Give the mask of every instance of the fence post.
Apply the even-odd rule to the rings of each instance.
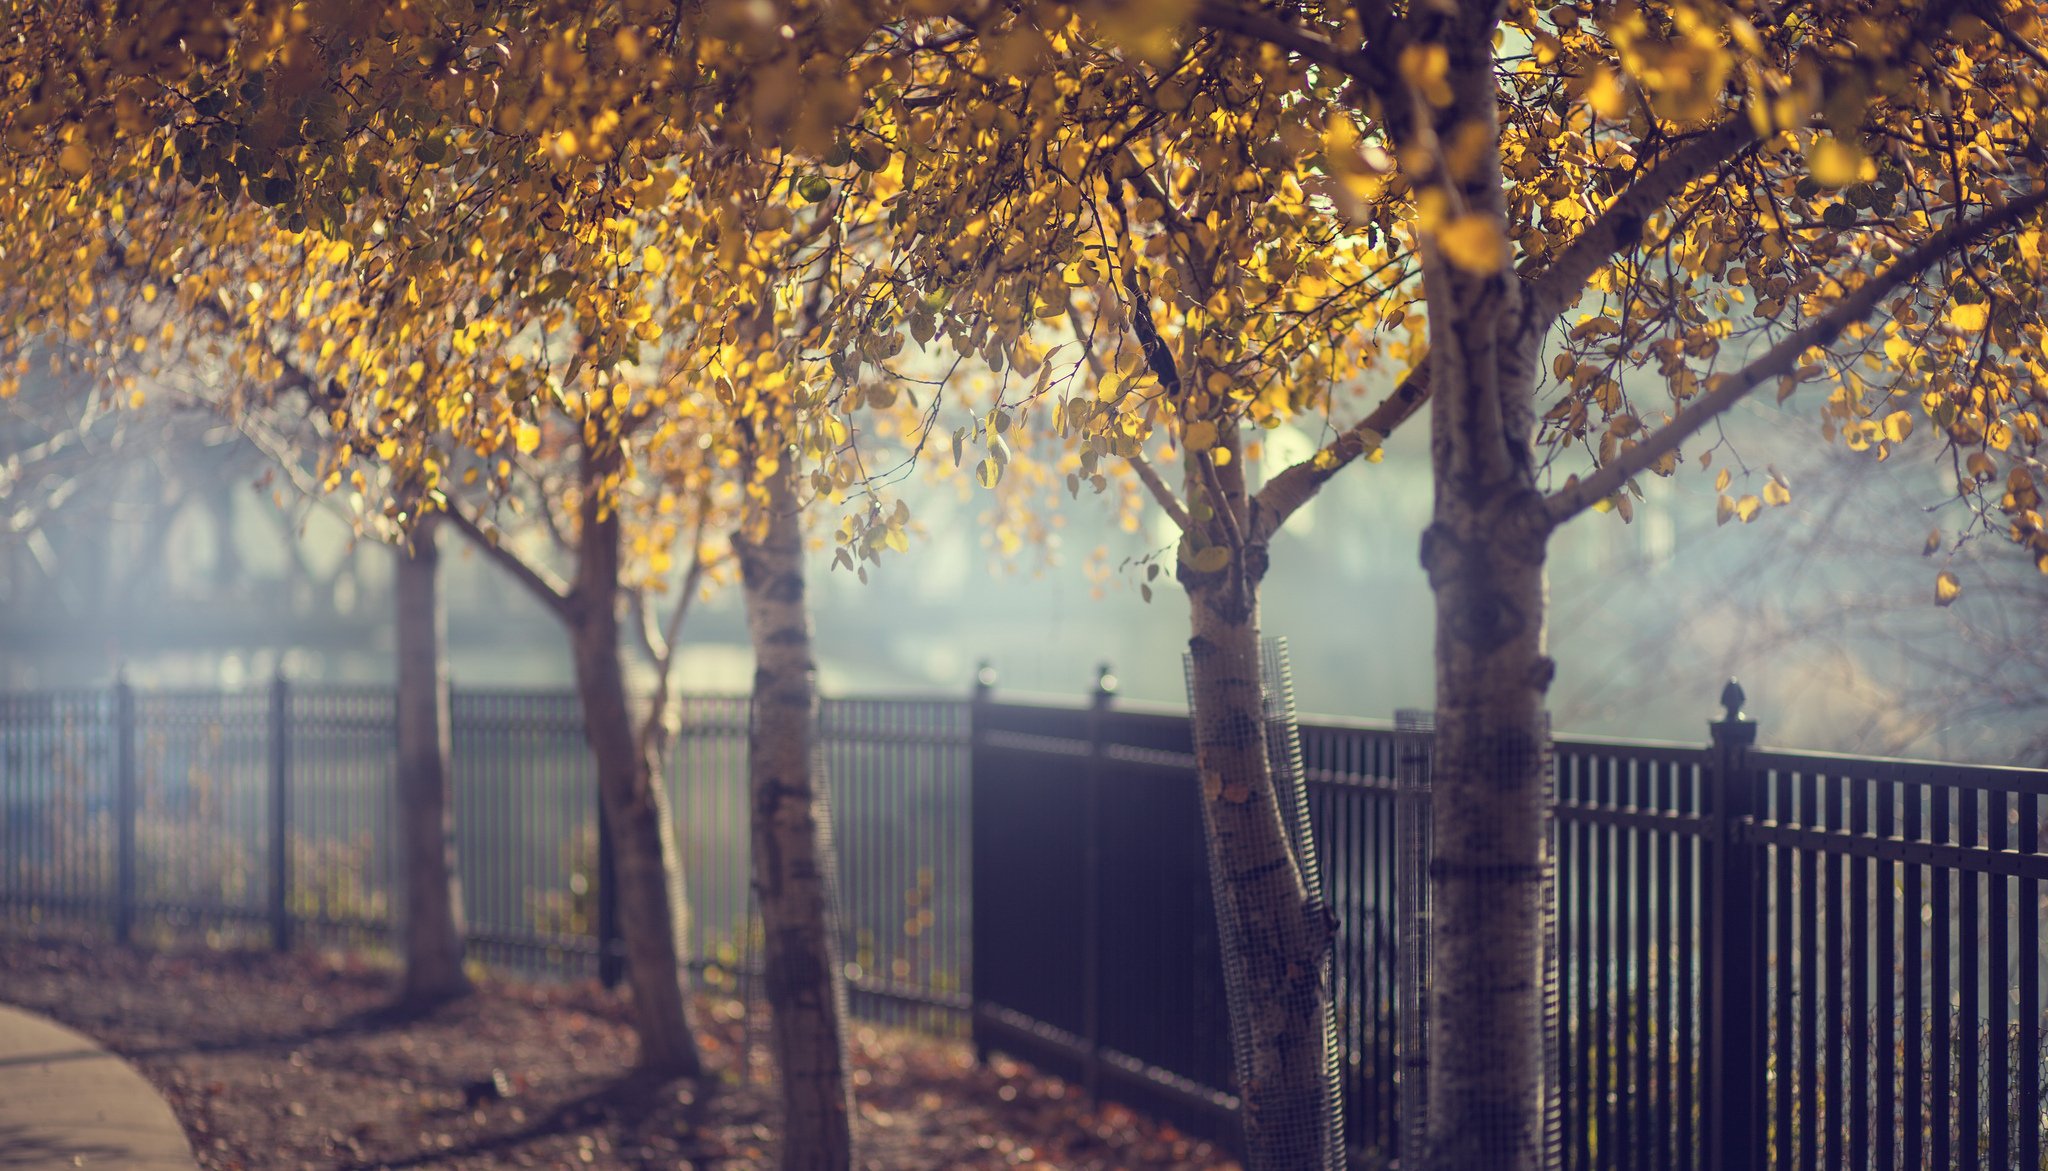
[[[621,952],[618,916],[616,870],[613,837],[601,798],[598,804],[598,834],[596,930],[599,981],[607,989],[616,988],[624,977],[624,960]]]
[[[292,926],[290,906],[291,868],[290,829],[291,824],[289,718],[289,685],[281,668],[273,678],[270,690],[270,784],[271,832],[269,917],[274,951],[285,952],[292,947]]]
[[[1108,715],[1118,681],[1107,662],[1098,666],[1087,722],[1090,747],[1084,813],[1082,961],[1083,979],[1083,1039],[1087,1049],[1083,1073],[1084,1088],[1091,1102],[1100,1101],[1102,963],[1101,952],[1102,789],[1110,777],[1106,757]]]
[[[114,710],[116,745],[115,807],[117,847],[114,930],[117,943],[124,946],[132,942],[137,886],[136,827],[138,808],[135,744],[136,716],[134,691],[123,670],[117,676],[114,688]]]
[[[975,793],[987,726],[985,712],[993,697],[998,675],[989,660],[983,659],[978,664],[969,697],[967,807],[970,865],[968,903],[970,910],[969,973],[980,973],[985,955],[981,942],[985,933],[995,926],[985,922],[978,908],[978,872],[984,864],[981,852],[972,848],[979,831],[979,816],[976,810]],[[983,1021],[979,980],[969,979],[969,1012],[970,1034],[977,1064],[986,1067],[992,1048]]]
[[[1760,1167],[1764,1165],[1763,1118],[1765,1063],[1759,1042],[1764,1026],[1759,985],[1764,952],[1760,942],[1765,915],[1758,878],[1758,850],[1745,838],[1746,821],[1760,811],[1757,779],[1747,759],[1758,727],[1741,712],[1745,694],[1732,678],[1722,692],[1723,717],[1711,723],[1708,858],[1707,982],[1706,987],[1707,1066],[1701,1127],[1708,1167]]]

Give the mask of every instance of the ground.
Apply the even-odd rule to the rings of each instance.
[[[778,1111],[764,1072],[737,1073],[744,1034],[735,1003],[706,1003],[706,1057],[724,1071],[719,1089],[700,1105],[680,1085],[643,1085],[628,1073],[633,1048],[623,999],[589,984],[550,985],[489,981],[477,996],[407,1020],[386,1012],[391,973],[337,955],[123,950],[101,942],[0,928],[0,999],[45,1014],[92,1036],[132,1061],[165,1094],[209,1170],[526,1167],[735,1171],[773,1166]],[[1015,1167],[1134,1171],[1234,1167],[1208,1146],[1115,1106],[1090,1107],[1078,1090],[1000,1057],[981,1069],[964,1044],[860,1026],[853,1041],[861,1166],[879,1171]],[[486,1087],[498,1071],[507,1094]]]

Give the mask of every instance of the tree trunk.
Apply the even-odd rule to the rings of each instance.
[[[1545,791],[1548,731],[1543,706],[1553,667],[1544,654],[1545,594],[1543,562],[1552,525],[1536,481],[1534,391],[1542,328],[1528,319],[1520,278],[1505,265],[1483,273],[1449,263],[1431,248],[1425,251],[1425,289],[1431,310],[1433,521],[1423,538],[1420,556],[1436,601],[1436,742],[1433,765],[1427,1169],[1434,1171],[1536,1171],[1542,1160],[1543,1042],[1541,904],[1548,813]],[[1456,102],[1437,113],[1441,136],[1496,129],[1492,51],[1488,35],[1441,17]],[[1481,162],[1452,177],[1464,209],[1506,231],[1497,139]]]
[[[1475,500],[1465,485],[1440,479],[1435,521],[1425,539],[1424,559],[1437,600],[1437,728],[1432,780],[1432,922],[1429,983],[1429,1169],[1532,1171],[1540,1165],[1543,1064],[1541,896],[1547,817],[1544,799],[1547,733],[1543,704],[1552,666],[1543,653],[1543,542],[1516,537],[1541,529],[1541,499],[1533,494]]]
[[[786,461],[772,481],[765,525],[756,540],[737,532],[732,540],[741,565],[749,629],[757,662],[751,708],[749,764],[753,885],[764,926],[765,983],[771,1011],[771,1038],[781,1082],[785,1118],[780,1166],[786,1171],[844,1171],[852,1164],[851,1099],[844,1072],[843,989],[829,902],[829,809],[814,765],[813,740],[817,700],[804,576],[802,534],[793,485],[794,463]]]
[[[1309,1171],[1342,1156],[1342,1117],[1328,1068],[1332,1005],[1326,965],[1331,928],[1322,908],[1309,900],[1310,885],[1288,828],[1290,814],[1274,776],[1267,731],[1256,591],[1266,569],[1265,547],[1252,544],[1221,569],[1203,573],[1183,557],[1178,571],[1191,603],[1190,700],[1212,879],[1226,970],[1226,986],[1250,1171]],[[1215,513],[1248,516],[1240,459],[1231,459],[1213,478],[1196,475],[1191,454],[1189,498],[1225,496]],[[1203,532],[1208,544],[1222,544],[1227,536],[1213,518]],[[1219,445],[1236,452],[1236,428],[1226,423]]]
[[[446,619],[438,588],[437,516],[430,511],[421,517],[406,544],[399,548],[395,584],[397,672],[397,809],[402,888],[402,947],[404,971],[399,1003],[417,1008],[465,995],[473,990],[463,968],[464,938],[461,891],[456,869],[452,806],[448,790],[452,756],[450,698],[445,656]]]
[[[700,1078],[702,1073],[677,945],[685,934],[686,905],[664,790],[653,762],[642,749],[625,687],[619,637],[620,525],[618,515],[600,500],[598,488],[617,460],[586,455],[583,470],[584,497],[577,553],[577,574],[569,605],[574,660],[587,740],[596,763],[601,810],[611,834],[620,926],[639,1042],[641,1069],[658,1076]]]

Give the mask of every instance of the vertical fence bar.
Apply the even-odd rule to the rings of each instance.
[[[1924,998],[1922,866],[1911,861],[1904,864],[1901,925],[1904,992],[1902,1049],[1904,1057],[1900,1098],[1903,1109],[1901,1124],[1903,1156],[1900,1166],[1916,1171],[1925,1165],[1923,1118],[1928,1117],[1923,1075],[1927,1065],[1923,1046],[1928,1032]],[[1908,781],[1900,785],[1903,814],[1902,835],[1907,842],[1920,842],[1922,833],[1925,791],[1921,785]]]
[[[1761,852],[1743,838],[1747,823],[1758,811],[1757,780],[1746,759],[1758,726],[1741,712],[1745,693],[1732,679],[1722,692],[1723,718],[1710,725],[1713,744],[1710,756],[1714,771],[1706,798],[1711,804],[1710,831],[1706,840],[1707,935],[1705,941],[1705,1081],[1700,1132],[1705,1142],[1706,1168],[1764,1167],[1762,1055],[1756,1042],[1763,1026],[1761,984],[1763,902],[1758,870]]]
[[[273,677],[270,688],[269,723],[271,757],[269,764],[271,827],[269,919],[273,950],[287,952],[292,946],[290,890],[292,876],[290,830],[291,825],[289,695],[289,684],[281,671]]]
[[[616,863],[611,827],[599,800],[596,814],[597,828],[597,859],[595,933],[598,975],[601,985],[608,989],[617,987],[623,977],[623,957],[620,953],[617,901]],[[687,940],[678,942],[687,948]]]
[[[1087,1048],[1084,1069],[1084,1087],[1091,1102],[1100,1101],[1102,966],[1102,819],[1103,788],[1110,778],[1106,760],[1107,720],[1117,681],[1107,662],[1098,667],[1087,726],[1090,749],[1087,771],[1083,834],[1083,859],[1082,994],[1083,1040]]]
[[[970,845],[969,872],[970,904],[974,909],[968,924],[969,969],[977,975],[992,970],[990,963],[996,956],[991,944],[994,926],[981,911],[981,892],[987,890],[982,872],[988,852],[978,846],[984,832],[973,789],[988,778],[985,739],[988,723],[986,712],[998,676],[988,660],[980,661],[970,693],[967,734],[967,829]],[[976,978],[969,983],[969,1033],[977,1064],[986,1067],[992,1050],[981,1001],[982,981]]]
[[[116,941],[125,946],[132,942],[136,899],[136,824],[138,813],[135,746],[136,718],[134,690],[123,673],[117,677],[114,689],[114,730],[116,741],[115,812],[117,878],[114,905],[114,930]]]
[[[1950,992],[1952,960],[1949,926],[1955,913],[1952,901],[1952,872],[1945,866],[1932,866],[1931,893],[1933,908],[1930,923],[1932,934],[1929,1004],[1931,1015],[1930,1059],[1932,1070],[1928,1099],[1932,1166],[1943,1168],[1952,1167],[1951,1142],[1954,1102],[1953,1021]],[[1926,789],[1931,805],[1930,840],[1941,845],[1951,841],[1950,795],[1946,787],[1929,784]]]
[[[1799,938],[1799,975],[1794,994],[1795,1011],[1799,1017],[1796,1084],[1798,1099],[1796,1130],[1799,1139],[1802,1171],[1819,1171],[1819,1017],[1820,976],[1818,939],[1821,910],[1819,902],[1819,851],[1811,848],[1796,849],[1798,909],[1795,919]],[[1816,772],[1795,773],[1796,806],[1789,811],[1798,826],[1811,829],[1819,824],[1819,792],[1824,779]]]
[[[1992,871],[1985,876],[1989,899],[1987,914],[1989,937],[1986,997],[1989,1020],[1988,1082],[1985,1096],[1989,1114],[1988,1166],[1999,1168],[2011,1166],[2009,1096],[2011,1040],[2007,1014],[2010,1000],[2007,893],[2008,878]],[[2010,846],[2007,794],[1993,790],[1985,792],[1984,844],[1989,850],[2004,851]],[[2030,958],[2021,963],[2039,962]]]
[[[1956,1113],[1956,1166],[1979,1166],[1979,1055],[1980,1002],[1978,985],[1980,952],[1984,945],[1980,932],[1980,877],[1974,870],[1959,867],[1956,875],[1958,912],[1957,933],[1957,973],[1958,1009],[1956,1032],[1959,1051],[1957,1065],[1959,1104]],[[1958,810],[1955,836],[1958,846],[1975,847],[1979,844],[1978,795],[1974,789],[1965,787],[1956,790]]]
[[[1898,1008],[1896,958],[1902,951],[1897,933],[1899,865],[1891,860],[1877,862],[1876,994],[1877,1020],[1883,1025],[1876,1038],[1876,1077],[1877,1099],[1873,1138],[1876,1145],[1876,1171],[1897,1171],[1898,1139],[1896,1128],[1899,1097],[1896,1087],[1901,1033]],[[1878,772],[1874,831],[1881,842],[1895,838],[1898,788],[1887,771]]]
[[[1848,1165],[1860,1170],[1870,1168],[1870,1088],[1872,1077],[1870,1038],[1872,1019],[1879,1011],[1869,997],[1869,980],[1872,955],[1870,932],[1870,889],[1868,879],[1872,861],[1851,855],[1844,861],[1849,870],[1848,908],[1851,955],[1849,962],[1849,1045],[1848,1064],[1851,1078],[1848,1126]],[[1856,839],[1870,834],[1869,804],[1873,783],[1866,775],[1848,779],[1848,829]],[[1879,962],[1890,963],[1889,949],[1878,947]],[[1880,1010],[1889,1014],[1889,1003]]]
[[[2015,1109],[2018,1115],[2019,1165],[2029,1171],[2043,1166],[2043,1128],[2041,1122],[2044,1064],[2041,1029],[2043,1012],[2041,978],[2042,956],[2042,886],[2038,879],[2023,878],[2016,881],[2019,937],[2018,1072]],[[2019,853],[2030,856],[2039,854],[2042,813],[2039,795],[2024,792],[2015,794]]]

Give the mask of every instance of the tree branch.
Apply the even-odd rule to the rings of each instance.
[[[1186,532],[1193,524],[1188,511],[1171,488],[1143,456],[1139,454],[1128,458],[1128,462],[1157,503],[1167,512],[1182,532]],[[1085,330],[1078,311],[1070,301],[1068,307],[1068,319],[1080,342],[1084,359],[1098,381],[1105,375],[1106,369],[1100,357],[1088,343],[1089,331]]]
[[[446,515],[452,524],[477,548],[557,615],[567,619],[570,608],[570,600],[567,588],[542,569],[529,564],[483,530],[477,521],[452,500],[447,504]]]
[[[1594,272],[1639,241],[1645,222],[1680,192],[1759,140],[1747,117],[1738,115],[1690,138],[1657,160],[1581,233],[1565,246],[1549,265],[1526,279],[1529,319],[1540,331],[1577,301]]]
[[[1545,502],[1553,526],[1619,491],[1629,479],[1657,462],[1767,379],[1791,373],[1805,351],[1830,345],[1846,327],[1870,315],[1885,299],[1932,264],[1953,253],[1969,247],[2024,218],[2048,204],[2047,186],[1969,220],[1957,219],[1867,281],[1811,323],[1780,341],[1762,356],[1717,383],[1639,445],[1619,454],[1614,460],[1552,494]]]
[[[682,627],[710,563],[704,555],[704,539],[709,521],[709,481],[699,498],[698,522],[694,533],[692,562],[681,585],[679,594],[660,635],[662,650],[655,665],[655,687],[640,738],[643,753],[654,755],[665,752],[670,731],[666,716],[670,698],[673,666]]]
[[[1192,15],[1194,22],[1211,29],[1266,42],[1313,63],[1335,70],[1378,92],[1391,76],[1379,56],[1364,50],[1344,50],[1319,32],[1298,26],[1267,10],[1244,7],[1226,0],[1199,0]]]
[[[1181,532],[1185,533],[1193,524],[1192,518],[1171,488],[1142,454],[1136,454],[1126,459],[1148,491],[1173,520]]]
[[[1368,432],[1378,435],[1381,443],[1428,401],[1430,394],[1430,361],[1425,356],[1368,415],[1318,451],[1315,456],[1287,468],[1268,479],[1251,502],[1253,541],[1267,542],[1293,514],[1310,501],[1330,478],[1378,444],[1368,439]]]

